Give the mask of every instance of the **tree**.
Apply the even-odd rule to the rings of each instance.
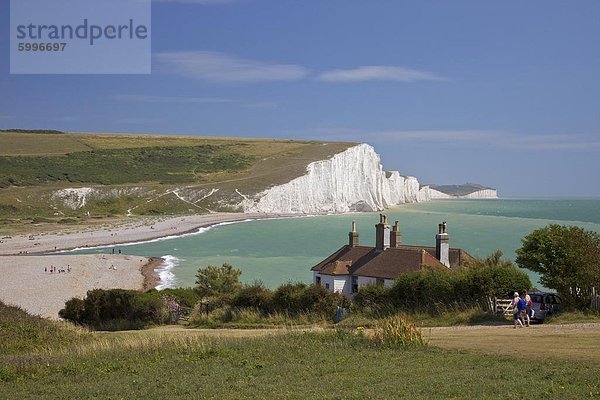
[[[199,293],[201,297],[215,296],[233,293],[241,287],[239,277],[241,274],[241,270],[235,268],[231,265],[226,263],[219,267],[210,265],[205,268],[198,269],[196,276],[196,289]]]
[[[517,250],[517,257],[516,261],[519,266],[540,273],[540,281],[543,285],[558,291],[566,305],[581,309],[588,307],[590,299],[588,290],[592,287],[600,287],[600,235],[592,231],[587,231],[580,227],[552,224],[543,228],[537,229],[522,239],[522,247]]]

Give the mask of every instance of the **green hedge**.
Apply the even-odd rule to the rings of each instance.
[[[513,266],[495,266],[475,265],[471,267],[453,270],[441,269],[424,269],[420,271],[403,274],[397,278],[393,286],[389,287],[365,287],[360,289],[354,300],[357,307],[387,308],[428,311],[438,310],[445,305],[449,308],[468,303],[474,303],[486,297],[510,297],[515,290],[520,291],[531,287],[531,282],[528,275]]]

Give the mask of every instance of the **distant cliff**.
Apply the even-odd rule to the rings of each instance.
[[[478,184],[468,183],[460,185],[428,185],[430,189],[430,199],[437,199],[466,198],[475,199],[483,199],[498,198],[496,189],[483,186]]]
[[[421,188],[416,177],[404,176],[395,171],[389,172],[384,171],[379,157],[371,145],[360,144],[335,155],[329,159],[310,163],[305,174],[287,183],[273,187],[243,200],[241,205],[246,212],[318,213],[325,212],[335,213],[355,211],[372,211],[381,210],[399,204],[430,200],[430,192],[428,187]]]

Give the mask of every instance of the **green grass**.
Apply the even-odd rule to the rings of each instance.
[[[545,323],[552,324],[560,324],[583,323],[600,323],[600,313],[591,311],[568,311],[566,312],[559,313],[551,316],[546,319]]]
[[[33,186],[62,181],[72,184],[94,184],[109,185],[145,182],[172,183],[198,182],[203,180],[203,175],[223,171],[238,171],[246,169],[254,158],[234,152],[223,146],[203,145],[202,146],[172,147],[148,147],[74,152],[63,156],[40,156],[35,158],[22,156],[0,157],[0,186]]]
[[[492,189],[478,184],[467,183],[460,185],[429,185],[434,189],[447,194],[457,196],[465,195],[481,190],[488,189]]]
[[[60,323],[35,316],[31,316],[21,308],[7,305],[0,301],[0,354],[16,354],[47,349],[56,349],[84,342],[90,338],[88,331],[66,323]]]
[[[156,330],[138,332],[96,333],[67,331],[62,324],[29,316],[15,308],[4,306],[0,309],[0,323],[30,328],[41,333],[35,338],[2,329],[0,360],[0,398],[38,399],[83,398],[258,398],[327,398],[361,399],[368,398],[501,398],[505,399],[540,398],[590,398],[600,396],[599,358],[553,358],[551,351],[543,358],[529,359],[459,350],[445,350],[428,346],[377,345],[355,330],[308,332],[279,330],[272,333],[263,332],[258,336],[239,337],[209,336],[203,331]],[[464,331],[474,338],[494,334],[503,335],[507,344],[515,334],[536,333],[506,329],[490,331]],[[568,341],[577,341],[579,335],[575,332],[560,338],[568,348]],[[385,335],[395,337],[397,330],[395,324]],[[464,344],[460,336],[450,341]],[[53,343],[49,347],[39,343]],[[461,333],[449,331],[452,336]]]
[[[349,328],[362,327],[369,328],[373,327],[383,318],[394,315],[407,316],[410,320],[414,321],[417,326],[424,327],[459,326],[464,326],[478,324],[494,325],[499,324],[506,324],[506,319],[502,316],[495,316],[482,310],[481,307],[476,306],[471,308],[456,308],[444,310],[434,314],[426,312],[415,311],[407,312],[399,312],[395,310],[373,311],[367,309],[351,313],[349,317],[340,322],[340,326]]]
[[[150,337],[119,334],[67,351],[48,352],[24,356],[2,357],[3,365],[0,374],[0,397],[5,398],[252,398],[356,398],[500,398],[511,399],[528,398],[535,387],[535,398],[581,398],[599,396],[598,362],[557,361],[550,359],[542,361],[544,368],[526,368],[527,373],[519,373],[521,362],[511,358],[423,347],[397,348],[375,348],[346,334],[326,333],[288,333],[254,338],[228,339],[212,339],[182,334]]]

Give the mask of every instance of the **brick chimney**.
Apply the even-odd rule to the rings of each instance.
[[[359,245],[359,234],[356,230],[356,225],[355,221],[352,221],[352,230],[348,233],[349,239],[349,246],[351,247],[355,247]]]
[[[447,232],[447,225],[445,221],[437,226],[439,230],[436,236],[436,258],[443,264],[450,269],[449,254],[449,236]]]
[[[399,221],[395,221],[394,225],[391,232],[390,233],[390,247],[393,248],[399,248],[402,242],[402,235],[400,231],[399,230]]]
[[[387,223],[387,218],[384,214],[380,214],[380,223],[375,225],[376,229],[376,250],[382,251],[390,247],[390,229]]]

